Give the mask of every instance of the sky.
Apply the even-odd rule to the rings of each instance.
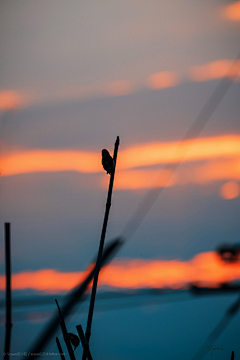
[[[104,0],[100,2],[69,0],[0,0],[0,216],[2,230],[5,222],[11,222],[12,281],[13,299],[64,295],[80,282],[98,250],[109,180],[101,164],[101,150],[106,147],[112,155],[116,138],[120,137],[111,208],[105,243],[118,236],[125,236],[126,242],[108,267],[100,274],[99,283],[101,295],[106,291],[131,294],[140,289],[175,289],[176,293],[169,295],[138,297],[134,306],[125,299],[118,308],[113,299],[102,309],[100,296],[94,316],[90,347],[94,358],[109,360],[158,358],[169,359],[191,359],[217,324],[237,298],[237,294],[215,295],[198,298],[188,292],[190,283],[217,288],[223,283],[237,282],[240,278],[239,262],[227,263],[221,260],[215,251],[220,244],[239,244],[240,229],[238,216],[240,201],[240,84],[238,75],[240,70],[239,50],[240,1],[215,0],[127,1]],[[44,306],[14,307],[11,346],[12,358],[28,350],[46,324],[54,308],[53,304]],[[199,114],[224,77],[233,83],[197,138],[185,136]],[[239,314],[237,314],[216,342],[204,345],[222,345],[223,350],[215,350],[212,355],[219,359],[230,359],[232,349],[239,358]],[[81,323],[85,329],[87,317],[86,303],[66,322],[70,332],[76,333],[75,326]],[[5,279],[4,238],[3,229],[0,253],[0,298],[4,299]],[[49,360],[57,356],[46,352],[58,352],[53,338],[43,357]],[[142,211],[145,215],[133,232],[134,216]],[[4,313],[1,308],[1,339],[5,339]],[[154,201],[150,208],[146,203],[153,193]],[[80,358],[82,349],[78,348],[75,355]],[[4,349],[4,340],[0,340],[0,350]],[[206,360],[212,354],[205,353]],[[58,334],[63,347],[63,338]]]

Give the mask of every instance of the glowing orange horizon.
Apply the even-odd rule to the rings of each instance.
[[[222,11],[223,16],[233,21],[240,21],[240,1],[237,1],[224,7]]]
[[[160,72],[154,73],[149,76],[147,80],[147,85],[152,89],[157,90],[172,87],[177,86],[179,83],[179,78],[177,74],[175,72],[171,71],[164,71]]]
[[[125,170],[143,166],[148,166],[167,163],[172,164],[181,161],[186,162],[217,159],[225,157],[240,157],[240,135],[226,135],[216,137],[202,138],[194,140],[187,140],[183,142],[173,142],[151,143],[132,147],[126,150],[122,150],[118,157],[118,170]],[[96,173],[102,171],[101,160],[101,152],[97,153],[84,151],[62,150],[32,150],[3,156],[1,160],[1,176],[8,176],[18,174],[37,172],[74,171],[85,173]]]
[[[240,268],[239,263],[224,263],[215,252],[207,252],[198,254],[192,259],[187,261],[175,260],[161,260],[123,259],[119,261],[114,261],[100,273],[99,286],[108,286],[120,288],[143,288],[147,287],[162,288],[166,287],[175,288],[185,287],[190,283],[199,283],[200,286],[208,285],[217,287],[219,284],[235,280],[240,279]],[[12,275],[12,289],[17,290],[30,289],[49,292],[68,291],[82,281],[87,272],[62,272],[52,269],[44,269],[44,270],[24,272]],[[0,290],[5,290],[5,275],[0,275]]]

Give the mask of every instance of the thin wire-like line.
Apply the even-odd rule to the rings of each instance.
[[[189,290],[176,290],[169,292],[155,293],[152,288],[143,293],[137,293],[133,294],[123,293],[116,296],[111,294],[108,297],[104,298],[99,297],[95,311],[98,312],[114,311],[120,309],[134,308],[141,307],[146,307],[154,305],[161,306],[159,305],[171,304],[179,302],[189,301],[191,302],[202,298],[209,297],[207,293],[201,295],[201,297],[197,296],[193,296]],[[41,319],[48,318],[53,314],[53,302],[46,301],[46,303],[40,303],[29,308],[28,309],[24,308],[27,304],[25,303],[22,308],[19,308],[14,311],[13,317],[15,322],[25,320],[29,318],[27,314],[38,311],[42,314]],[[67,321],[72,320],[73,316],[81,313],[87,313],[88,310],[87,306],[80,308],[76,306],[69,315],[66,316]],[[220,334],[220,322],[221,324],[226,320],[222,320],[217,324],[219,325],[213,333],[214,335],[209,336],[210,340],[216,339],[215,335]],[[235,294],[226,292],[220,293],[214,292],[210,295],[220,297],[225,295],[228,296],[230,295],[235,296]],[[88,299],[86,295],[78,305],[82,304]],[[0,311],[0,320],[4,318]],[[62,301],[63,296],[61,296],[59,301]],[[57,295],[53,295],[52,298]]]
[[[183,293],[184,298],[180,296],[183,294],[178,295],[177,293],[175,294],[176,298],[166,299],[162,299],[158,297],[160,296],[150,294],[145,296],[137,296],[129,299],[124,297],[119,299],[115,298],[107,300],[99,300],[95,310],[97,312],[116,311],[114,310],[133,308],[144,307],[148,307],[153,305],[157,305],[157,306],[187,301],[191,301],[197,299],[197,297],[190,297],[187,291],[185,295]],[[15,322],[24,321],[30,317],[26,315],[34,310],[25,309],[20,312],[16,313],[14,318]],[[88,309],[86,308],[82,308],[80,309],[76,307],[67,317],[66,315],[66,321],[72,321],[73,316],[87,313]],[[53,314],[54,310],[47,308],[49,309],[38,309],[42,314],[41,319],[48,318]]]
[[[58,312],[55,312],[42,332],[38,337],[33,345],[32,344],[31,350],[25,360],[36,359],[40,354],[42,350],[50,341],[57,329],[59,324],[59,316]],[[72,309],[76,306],[77,301],[83,301],[83,296],[86,291],[88,286],[92,280],[95,272],[96,266],[86,275],[84,280],[78,285],[73,289],[64,297],[65,301],[61,308],[62,316],[64,317],[71,313]],[[110,262],[114,255],[119,249],[123,245],[123,241],[121,239],[117,238],[106,246],[102,256],[102,261],[101,266],[106,266]],[[95,261],[92,263],[96,263]]]
[[[239,309],[240,305],[240,297],[238,297],[238,298],[228,309],[221,320],[218,323],[203,344],[198,350],[192,359],[193,360],[198,360],[202,359],[205,355],[206,354],[203,350],[204,346],[211,346],[211,342],[214,342],[218,338],[228,325],[234,316],[235,316]]]
[[[215,90],[201,110],[197,117],[184,136],[176,148],[175,153],[180,157],[179,161],[169,167],[169,163],[163,167],[151,189],[146,193],[142,201],[125,226],[121,234],[126,239],[130,239],[134,234],[159,196],[167,185],[183,160],[187,153],[191,145],[186,141],[190,139],[195,140],[199,135],[210,119],[216,109],[232,85],[239,76],[239,72],[235,71],[235,65],[240,57],[240,51],[237,56],[233,61],[226,76],[222,78]],[[164,183],[160,188],[159,184],[161,179],[161,174],[165,169],[171,170],[167,172]],[[184,146],[182,145],[186,142]]]

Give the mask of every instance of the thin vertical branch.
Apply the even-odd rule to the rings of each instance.
[[[95,300],[97,287],[98,279],[99,274],[104,243],[108,220],[111,205],[111,201],[113,185],[116,165],[117,155],[119,143],[119,137],[117,137],[115,144],[113,159],[115,165],[111,174],[110,178],[106,207],[103,225],[102,230],[99,247],[98,255],[96,264],[96,268],[94,278],[89,308],[87,324],[85,336],[88,343],[91,335],[91,327],[93,315]],[[86,358],[86,351],[84,351],[83,355],[83,359]]]
[[[9,359],[10,346],[11,330],[12,325],[11,318],[11,263],[10,242],[10,223],[5,223],[5,255],[6,277],[6,329],[5,344],[4,359],[7,360]]]
[[[88,360],[93,360],[92,357],[89,347],[89,346],[88,342],[87,342],[81,325],[77,325],[79,326],[76,326],[79,336],[81,340],[81,342],[87,357],[88,357]]]
[[[65,360],[65,358],[61,345],[59,340],[57,336],[56,338],[56,341],[60,356],[61,356],[61,360]]]
[[[60,324],[62,331],[64,340],[66,344],[69,354],[71,360],[76,360],[72,347],[70,340],[65,323],[64,319],[62,315],[61,310],[58,303],[56,299],[55,299],[59,312]]]

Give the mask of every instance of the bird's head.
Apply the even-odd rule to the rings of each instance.
[[[109,154],[109,153],[107,149],[103,149],[102,152],[102,156],[110,155]]]

